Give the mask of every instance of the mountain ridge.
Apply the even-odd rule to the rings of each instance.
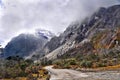
[[[85,19],[82,23],[78,23],[80,22],[71,25],[58,37],[54,37],[51,41],[46,44],[45,49],[46,49],[49,51],[45,53],[49,54],[44,57],[47,57],[49,59],[50,56],[50,59],[54,59],[58,57],[57,56],[61,54],[65,54],[70,48],[69,49],[70,45],[68,44],[72,44],[74,41],[73,47],[71,48],[75,48],[81,45],[82,45],[79,49],[83,47],[84,50],[88,47],[88,50],[86,49],[88,52],[85,53],[91,53],[91,49],[93,53],[95,46],[96,45],[93,45],[93,43],[91,43],[91,41],[95,34],[100,34],[99,32],[105,31],[108,30],[108,31],[107,35],[106,33],[107,40],[105,37],[105,39],[103,38],[102,42],[99,42],[99,43],[108,45],[105,43],[110,40],[113,35],[111,34],[115,34],[114,32],[119,28],[120,24],[120,5],[116,5],[106,8],[101,7],[103,8],[101,8],[90,17]],[[53,44],[51,45],[54,46],[53,49],[49,48],[50,46],[48,45]],[[91,44],[92,44],[92,45],[86,46],[85,48],[84,42],[86,45]],[[55,53],[56,55],[53,57],[52,57]],[[53,43],[56,42],[58,43],[52,44]],[[66,45],[68,46],[65,47],[65,45]],[[63,46],[62,48],[59,47]],[[110,32],[112,33],[108,34]],[[103,47],[102,49],[105,47],[101,46]],[[57,50],[58,52],[55,51]],[[83,41],[84,43],[82,43]]]
[[[53,36],[55,36],[52,32],[44,30],[39,30],[41,29],[37,30],[36,31],[36,32],[32,34],[30,33],[23,33],[13,38],[6,46],[3,51],[3,55],[4,53],[3,57],[16,56],[16,55],[22,57],[28,57],[28,56],[33,54],[37,49],[41,49]]]

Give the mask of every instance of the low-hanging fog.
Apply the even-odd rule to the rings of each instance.
[[[106,7],[117,4],[120,4],[119,0],[0,0],[0,45],[1,43],[4,47],[8,41],[15,36],[23,32],[34,32],[34,30],[40,28],[44,29],[49,30],[56,34],[63,31],[67,28],[70,23],[76,20],[82,21],[85,17],[90,15],[100,7]]]

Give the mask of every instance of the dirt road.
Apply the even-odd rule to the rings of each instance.
[[[79,80],[79,79],[84,77],[88,77],[88,75],[84,73],[82,73],[78,71],[65,69],[53,69],[52,66],[48,66],[44,68],[47,70],[48,70],[51,76],[51,79],[49,80]]]
[[[85,73],[78,71],[66,69],[53,69],[52,66],[48,66],[44,68],[47,70],[48,70],[51,76],[50,80],[120,80],[120,72],[118,71],[112,71],[98,72],[85,72]]]

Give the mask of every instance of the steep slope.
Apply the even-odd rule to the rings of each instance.
[[[61,36],[55,37],[54,37],[45,45],[43,49],[45,52],[45,53],[49,53],[61,46],[65,44],[70,44],[74,43],[74,40],[78,39],[76,38],[80,36],[79,42],[80,40],[81,42],[84,38],[85,37],[81,34],[78,36],[77,32],[78,28],[80,25],[80,23],[76,22],[72,24],[61,34],[59,35]]]
[[[101,8],[90,17],[85,19],[81,24],[79,21],[74,23],[75,24],[71,24],[59,37],[55,37],[53,38],[46,44],[44,49],[48,51],[45,53],[50,53],[45,57],[52,59],[56,58],[62,54],[63,54],[70,51],[71,50],[82,53],[91,53],[97,50],[100,51],[104,50],[102,49],[107,49],[111,47],[112,43],[113,40],[114,43],[113,36],[117,34],[116,30],[119,28],[120,24],[120,5],[116,5],[108,8]],[[108,46],[110,47],[105,47],[102,45],[101,48],[97,47],[96,49],[96,43],[101,44],[99,45],[103,44],[106,46],[110,45]],[[100,34],[101,33],[102,33],[102,37],[98,38],[99,41],[98,41],[92,38],[96,37],[95,36],[96,34],[97,38]],[[72,52],[71,52],[71,54],[76,54]],[[52,47],[50,46],[52,43]],[[52,55],[57,54],[54,56]],[[71,47],[72,44],[72,49]],[[117,43],[119,43],[118,41]],[[111,38],[112,36],[112,39]],[[65,46],[66,45],[68,46]]]

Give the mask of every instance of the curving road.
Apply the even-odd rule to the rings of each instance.
[[[55,69],[51,68],[54,66],[48,66],[44,68],[49,71],[51,76],[51,79],[49,80],[80,80],[80,78],[84,78],[89,76],[88,75],[84,73],[78,71],[66,69]]]

